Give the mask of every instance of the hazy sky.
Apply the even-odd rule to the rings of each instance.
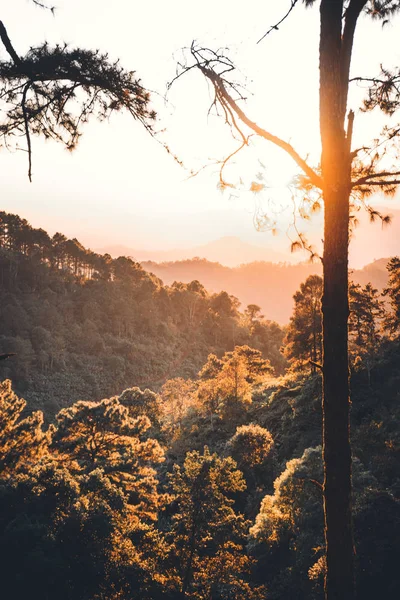
[[[145,87],[155,91],[154,104],[160,115],[159,128],[167,130],[161,137],[183,161],[188,170],[222,158],[236,147],[222,121],[207,114],[211,95],[206,83],[199,73],[193,72],[176,83],[165,104],[163,97],[167,82],[172,79],[181,48],[189,45],[193,39],[211,47],[228,46],[230,55],[239,66],[248,92],[247,111],[253,120],[293,143],[302,153],[318,160],[319,148],[318,115],[318,7],[307,11],[300,6],[280,29],[257,46],[257,41],[269,26],[279,19],[290,1],[248,0],[245,4],[222,0],[204,0],[199,4],[181,0],[134,2],[130,0],[56,0],[57,9],[55,16],[34,6],[30,0],[10,0],[3,2],[1,17],[19,55],[46,39],[51,43],[62,42],[108,51],[111,59],[120,58],[123,66],[138,73]],[[228,172],[234,181],[257,172],[259,158],[266,167],[271,188],[256,198],[250,192],[231,195],[217,191],[218,169],[214,165],[192,180],[143,129],[127,115],[112,115],[110,122],[101,124],[93,122],[86,127],[78,149],[72,155],[53,142],[34,139],[33,184],[28,183],[26,153],[0,152],[2,182],[1,209],[18,213],[53,233],[58,229],[92,247],[115,243],[148,249],[196,245],[227,235],[237,235],[258,245],[272,245],[281,250],[290,246],[286,237],[256,232],[252,221],[256,208],[267,209],[270,203],[279,207],[290,200],[286,185],[295,171],[289,159],[266,143],[259,142]],[[377,72],[380,64],[399,64],[398,23],[385,28],[365,20],[356,39],[353,74],[370,75]],[[380,117],[364,116],[356,113],[355,140],[374,137],[381,129]],[[356,89],[350,100],[354,108],[359,107],[362,91]],[[288,209],[281,214],[279,224],[284,228],[290,214]],[[0,57],[7,58],[1,47]]]

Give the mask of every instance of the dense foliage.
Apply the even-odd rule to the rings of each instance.
[[[44,408],[46,415],[53,415],[62,407],[80,398],[98,400],[107,395],[113,395],[132,385],[157,388],[169,378],[178,376],[193,377],[212,351],[219,355],[239,344],[247,344],[261,351],[278,373],[282,373],[286,361],[279,352],[284,331],[274,322],[240,313],[237,299],[223,291],[210,295],[197,280],[186,284],[175,282],[170,286],[164,286],[161,280],[144,270],[139,263],[125,257],[113,259],[108,255],[99,255],[85,248],[75,239],[70,240],[60,233],[50,236],[42,229],[35,229],[23,218],[2,212],[0,218],[0,352],[16,352],[16,357],[3,366],[2,376],[10,378],[17,389],[37,408]]]
[[[326,565],[323,529],[321,435],[321,376],[309,361],[320,333],[319,276],[307,279],[295,296],[294,314],[287,332],[290,368],[278,377],[276,366],[281,365],[267,349],[278,348],[277,326],[264,321],[255,303],[239,314],[236,300],[225,293],[209,295],[198,281],[167,287],[131,260],[97,256],[59,235],[52,238],[9,215],[3,215],[1,241],[3,351],[18,350],[18,355],[2,362],[2,368],[13,375],[14,384],[7,380],[0,385],[0,565],[2,588],[5,598],[41,600],[161,600],[322,599]],[[353,477],[354,524],[357,554],[356,575],[359,596],[367,600],[396,597],[400,583],[396,560],[399,552],[400,499],[398,382],[400,377],[399,298],[399,258],[389,261],[389,282],[383,299],[371,285],[352,285],[350,297]],[[138,387],[141,366],[152,357],[150,376],[157,377],[160,353],[191,343],[195,352],[185,369],[172,369],[155,391]],[[124,375],[109,366],[100,379],[98,367],[112,349]],[[56,378],[69,379],[68,396],[57,393]],[[122,352],[129,342],[136,351],[135,371],[130,371],[131,356]],[[42,402],[35,384],[48,385]],[[26,387],[28,402],[12,390]],[[101,399],[96,390],[103,384],[109,398]],[[62,354],[51,353],[55,343],[62,343]],[[80,387],[80,377],[89,372],[85,388]],[[76,400],[87,389],[89,400]],[[221,322],[231,329],[226,337]]]
[[[170,285],[176,280],[189,284],[194,279],[199,280],[207,290],[216,292],[222,289],[235,296],[241,301],[243,306],[252,304],[260,307],[263,314],[282,325],[287,323],[292,313],[293,304],[292,297],[309,275],[322,275],[322,267],[320,261],[311,263],[307,260],[296,264],[269,262],[259,260],[245,263],[235,267],[229,267],[222,264],[201,258],[190,259],[162,262],[147,261],[142,263],[145,269],[150,271],[163,280],[166,284]],[[364,286],[370,281],[374,287],[380,290],[387,286],[388,274],[386,267],[387,260],[383,258],[374,261],[361,269],[356,269],[351,273],[351,277],[354,282]],[[373,231],[366,225],[365,229],[361,228],[357,230],[357,235],[373,236]],[[392,228],[385,235],[396,236]],[[194,250],[203,256],[201,247]],[[379,239],[374,241],[378,247],[380,243]],[[396,247],[395,239],[391,247]],[[119,249],[115,248],[114,253]]]

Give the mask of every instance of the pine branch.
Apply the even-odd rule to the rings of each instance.
[[[394,185],[398,185],[398,180],[387,180],[381,178],[391,177],[395,177],[400,176],[400,171],[388,172],[390,171],[384,171],[382,172],[372,173],[364,176],[353,182],[352,183],[352,188],[357,187],[363,185],[377,185],[384,186],[392,184]]]
[[[0,21],[0,38],[6,50],[12,59],[16,66],[20,66],[22,61],[16,52],[12,44],[8,35],[5,27],[2,21]]]
[[[0,39],[13,61],[0,61],[0,97],[7,105],[7,111],[3,112],[0,132],[7,144],[11,136],[25,135],[28,157],[28,178],[32,180],[32,149],[31,138],[32,134],[41,135],[63,143],[70,150],[74,149],[81,135],[80,127],[87,122],[92,115],[102,120],[109,117],[112,112],[125,109],[154,136],[152,125],[157,115],[150,108],[150,95],[143,87],[133,71],[124,71],[117,62],[110,62],[108,56],[96,51],[78,49],[69,49],[67,45],[50,47],[45,43],[38,47],[31,48],[23,59],[18,56],[7,34],[4,24],[0,22]],[[166,145],[162,144],[166,150],[170,152]]]
[[[389,180],[370,181],[366,184],[369,186],[376,186],[383,187],[393,185],[398,186],[396,185],[400,185],[400,179],[396,180]]]

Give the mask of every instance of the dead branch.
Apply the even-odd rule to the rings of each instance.
[[[290,144],[259,126],[258,124],[248,118],[244,111],[240,108],[227,89],[227,85],[233,89],[237,88],[231,83],[226,81],[213,67],[210,63],[216,61],[216,59],[206,61],[200,53],[200,59],[197,51],[192,44],[192,53],[196,60],[198,67],[206,78],[213,84],[219,103],[225,108],[229,107],[232,112],[238,117],[240,121],[261,137],[281,148],[288,154],[304,172],[315,187],[322,188],[323,184],[321,177],[315,172]]]
[[[298,1],[299,0],[291,0],[291,5],[289,9],[285,15],[281,18],[279,22],[274,25],[272,25],[268,31],[257,41],[257,45],[258,44],[273,31],[274,31],[278,30],[280,25],[287,19],[295,7]]]

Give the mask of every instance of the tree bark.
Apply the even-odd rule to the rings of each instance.
[[[325,193],[324,286],[322,303],[323,319],[323,439],[325,535],[327,558],[327,575],[325,585],[326,600],[354,600],[354,558],[351,509],[351,458],[349,416],[349,386],[347,321],[348,317],[348,296],[347,292],[348,270],[347,252],[348,244],[348,223],[349,199],[347,191],[342,189],[337,192]]]
[[[345,109],[348,87],[348,65],[343,69],[342,21],[343,9],[343,0],[321,0],[320,10],[321,22],[320,49],[320,123],[322,147],[322,158],[321,163],[323,184],[324,210],[323,296],[322,301],[323,323],[323,438],[325,535],[327,559],[327,572],[325,582],[325,596],[327,600],[355,600],[354,574],[354,551],[351,509],[351,456],[349,418],[348,318],[349,311],[348,286],[349,206],[351,186],[351,161],[349,141],[345,132]]]

